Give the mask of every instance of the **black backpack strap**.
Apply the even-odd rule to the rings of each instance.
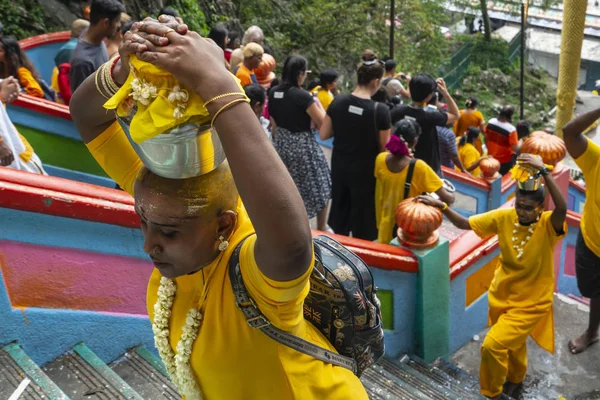
[[[267,318],[263,315],[249,295],[242,278],[239,260],[241,249],[245,239],[237,247],[233,253],[229,263],[229,271],[230,279],[237,307],[241,310],[249,326],[253,328],[259,329],[272,339],[295,350],[327,363],[346,368],[357,374],[357,365],[355,360],[321,347],[273,326]]]
[[[412,158],[410,161],[408,168],[407,175],[404,187],[404,199],[405,199],[409,198],[409,194],[410,190],[416,162],[416,158]]]

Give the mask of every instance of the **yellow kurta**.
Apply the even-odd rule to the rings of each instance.
[[[397,206],[404,198],[405,184],[408,172],[408,166],[398,173],[395,173],[389,170],[385,162],[386,158],[389,153],[383,152],[377,156],[375,164],[376,189],[375,194],[376,219],[378,228],[378,242],[388,244],[392,239],[394,234],[393,229],[396,223],[395,216],[395,210]],[[430,193],[438,191],[444,184],[434,171],[426,163],[421,160],[417,160],[415,165],[409,193],[409,197],[414,197],[425,192]]]
[[[35,79],[32,74],[28,69],[24,67],[19,67],[17,73],[18,71],[18,79],[20,84],[26,92],[27,94],[35,97],[44,98],[44,94],[42,89],[38,82]]]
[[[583,172],[586,184],[586,201],[584,207],[581,223],[581,231],[586,245],[593,253],[600,257],[600,165],[600,146],[588,139],[588,145],[586,151],[578,158],[574,160]]]
[[[176,278],[177,290],[169,325],[171,346],[176,349],[188,310],[198,304],[206,280],[209,284],[207,297],[200,309],[204,317],[192,351],[191,364],[205,399],[302,399],[367,399],[367,395],[358,378],[349,370],[324,363],[277,343],[258,330],[248,326],[242,312],[236,307],[228,273],[228,263],[233,251],[243,238],[250,237],[243,246],[240,258],[243,279],[251,296],[265,316],[276,326],[323,347],[336,351],[315,327],[303,319],[303,300],[310,289],[309,278],[312,267],[301,277],[293,281],[281,282],[270,280],[261,273],[254,258],[256,234],[241,201],[237,209],[238,221],[227,250],[202,272]],[[141,164],[117,122],[88,145],[90,151],[111,177],[131,194],[135,177]],[[155,317],[153,309],[161,276],[155,268],[149,283],[147,295],[148,312],[151,320]]]
[[[516,227],[517,215],[515,208],[496,210],[470,217],[469,224],[476,234],[483,238],[497,234],[500,248],[500,260],[488,292],[490,325],[494,325],[501,317],[510,320],[502,331],[492,333],[496,341],[510,349],[518,350],[530,334],[539,346],[554,354],[554,331],[552,307],[554,288],[554,247],[567,231],[566,222],[562,234],[557,235],[550,221],[551,211],[542,214],[531,238],[525,245],[522,258],[518,259],[512,238],[515,234],[522,242],[528,234],[526,227]],[[517,233],[512,232],[516,229]]]
[[[480,158],[481,158],[481,154],[474,145],[470,143],[466,143],[465,145],[459,146],[458,151],[458,155],[466,170],[472,165]],[[481,172],[479,168],[475,168],[474,170],[469,173],[476,177],[481,177]],[[460,171],[459,167],[455,167],[455,169]]]

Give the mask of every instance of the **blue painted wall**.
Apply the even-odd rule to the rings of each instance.
[[[54,43],[36,47],[25,51],[26,54],[38,71],[43,79],[50,85],[51,83],[52,72],[55,65],[54,58],[60,49],[65,44],[64,43]]]
[[[568,209],[581,214],[583,213],[583,207],[585,203],[586,199],[585,193],[582,193],[576,188],[569,184],[568,195]]]
[[[390,290],[393,294],[394,316],[394,330],[385,330],[386,357],[391,358],[395,358],[406,353],[414,353],[415,348],[414,345],[416,314],[416,296],[417,274],[371,268],[376,285],[383,290]]]
[[[13,123],[21,125],[45,132],[69,138],[81,142],[82,140],[77,130],[73,121],[62,118],[44,114],[21,107],[8,104],[7,109],[10,118]]]
[[[569,226],[569,231],[563,240],[561,245],[562,247],[561,261],[558,272],[558,292],[567,296],[571,294],[577,296],[581,297],[581,294],[577,286],[577,282],[576,277],[565,275],[565,269],[564,269],[566,254],[566,250],[567,246],[575,247],[577,239],[579,233],[579,229],[571,226]]]

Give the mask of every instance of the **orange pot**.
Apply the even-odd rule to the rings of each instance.
[[[541,131],[537,131],[532,133],[528,139],[523,144],[521,148],[521,153],[528,153],[541,156],[545,164],[555,166],[566,156],[566,148],[563,139],[551,134]]]
[[[276,60],[270,55],[264,52],[260,66],[254,70],[254,72],[258,81],[260,85],[268,85],[272,82],[276,75],[273,72],[276,66]]]
[[[420,249],[430,248],[435,246],[439,238],[438,228],[442,225],[442,213],[439,209],[424,204],[417,201],[413,198],[403,200],[398,204],[395,214],[398,227],[398,238],[401,244],[411,248]]]
[[[499,171],[501,167],[501,163],[493,157],[489,156],[489,157],[481,161],[479,167],[482,172],[482,178],[488,180],[495,180],[500,176]]]

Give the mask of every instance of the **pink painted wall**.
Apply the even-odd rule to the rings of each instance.
[[[86,310],[147,315],[145,301],[147,284],[154,265],[149,261],[139,259],[80,250],[29,244],[7,241],[0,241],[0,270],[3,275],[9,297],[13,307],[35,307]]]
[[[573,246],[566,246],[566,253],[564,265],[564,274],[567,276],[574,277],[576,276],[575,263],[575,247]]]

